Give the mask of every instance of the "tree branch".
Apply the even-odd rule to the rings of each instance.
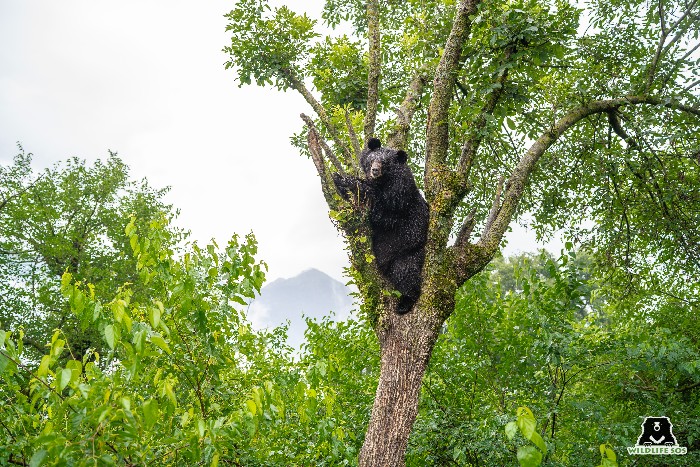
[[[351,143],[353,147],[354,152],[354,156],[352,159],[352,165],[353,169],[357,174],[359,171],[359,159],[361,152],[361,146],[358,139],[352,122],[348,110],[345,110],[345,116],[346,124]]]
[[[679,19],[674,22],[667,28],[662,4],[662,0],[659,0],[659,9],[661,32],[657,46],[656,51],[648,69],[646,85],[643,92],[648,93],[651,89],[661,56],[669,51],[672,46],[681,39],[688,29],[689,25],[685,26],[678,31],[668,44],[666,41],[670,33],[678,27],[688,16],[699,0],[694,0],[687,5],[685,10]]]
[[[482,238],[489,231],[498,214],[500,210],[501,204],[501,199],[504,181],[505,177],[501,174],[494,196],[491,209],[488,217],[486,221],[484,229],[482,233]]]
[[[632,148],[638,148],[639,146],[636,141],[632,137],[628,135],[622,127],[620,117],[617,109],[613,109],[606,112],[608,117],[609,123],[611,127],[617,135],[621,138]]]
[[[326,169],[326,165],[323,154],[324,149],[328,158],[335,161],[333,164],[341,175],[345,174],[342,168],[330,149],[327,144],[320,135],[314,124],[312,119],[304,114],[299,115],[306,124],[308,128],[307,141],[311,156],[321,181],[322,192],[329,208],[333,209],[337,203],[333,195],[333,183],[330,175]]]
[[[475,217],[477,210],[476,208],[473,208],[465,218],[463,223],[457,235],[455,243],[455,247],[459,249],[463,248],[468,242],[470,238],[473,229],[475,225]]]
[[[424,75],[424,69],[420,69],[414,75],[410,83],[405,97],[400,107],[396,112],[397,117],[393,128],[388,137],[387,146],[399,150],[404,150],[407,145],[411,122],[424,87],[426,83],[426,79]]]
[[[380,78],[381,56],[380,38],[379,5],[378,0],[368,0],[367,5],[368,35],[369,43],[369,56],[368,85],[367,102],[364,123],[364,130],[365,142],[374,136],[376,121],[378,102],[378,87]]]
[[[472,127],[471,136],[465,140],[462,149],[458,169],[464,179],[468,179],[472,164],[477,150],[483,139],[482,130],[486,125],[488,121],[487,117],[492,114],[498,102],[503,94],[504,86],[508,76],[508,68],[504,67],[502,71],[494,78],[494,89],[490,94],[488,99],[484,104],[480,113]],[[505,51],[502,64],[508,61],[514,51],[513,47],[508,47]]]
[[[449,144],[449,108],[456,79],[456,73],[460,66],[460,59],[463,45],[471,31],[471,23],[469,16],[475,13],[480,0],[460,0],[450,34],[436,70],[433,85],[433,93],[429,104],[426,141],[426,162],[425,166],[426,182],[426,194],[430,198],[431,179],[429,175],[443,164],[446,158]]]
[[[335,168],[340,174],[345,175],[344,168],[331,149],[328,145],[326,141],[321,138],[319,133],[312,119],[306,115],[302,113],[300,116],[307,126],[315,133],[319,143],[325,152],[327,157],[331,162]],[[315,164],[317,162],[314,160]]]
[[[507,183],[502,202],[497,214],[488,228],[476,244],[463,243],[459,245],[455,244],[458,272],[458,285],[462,283],[485,267],[498,249],[501,240],[510,223],[525,189],[529,176],[534,169],[539,159],[557,140],[563,133],[583,119],[594,114],[612,111],[622,106],[633,105],[651,105],[660,106],[700,116],[700,109],[664,99],[644,96],[628,96],[623,98],[593,101],[574,109],[555,123],[535,141],[521,159],[513,171]]]
[[[348,167],[352,166],[352,155],[350,150],[341,138],[337,129],[330,120],[324,108],[321,104],[306,87],[303,82],[296,77],[289,69],[284,69],[280,71],[291,87],[299,92],[320,118],[321,122],[331,136],[333,141],[340,150],[344,162]]]

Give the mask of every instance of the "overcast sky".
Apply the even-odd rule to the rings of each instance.
[[[221,50],[228,42],[223,15],[234,7],[233,0],[1,0],[0,5],[0,163],[9,163],[17,151],[17,142],[34,155],[35,167],[45,167],[74,155],[89,161],[107,157],[109,150],[115,151],[130,166],[132,178],[146,177],[154,187],[172,186],[167,200],[182,210],[178,224],[190,230],[200,243],[215,237],[221,245],[234,233],[254,232],[260,244],[259,256],[269,264],[268,279],[291,276],[313,266],[343,281],[342,269],[347,263],[342,240],[329,220],[312,162],[298,155],[288,138],[303,127],[298,113],[311,111],[298,95],[250,86],[238,88],[232,70],[224,71],[225,54]],[[534,236],[518,228],[505,252],[535,250]],[[322,1],[288,2],[297,11],[303,5],[313,18],[319,16]]]

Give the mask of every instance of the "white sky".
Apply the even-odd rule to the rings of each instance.
[[[259,257],[269,264],[268,280],[291,276],[313,266],[344,282],[341,269],[347,264],[342,239],[329,220],[312,162],[298,155],[288,138],[303,127],[298,113],[311,111],[299,95],[251,86],[238,88],[232,70],[224,71],[225,54],[221,50],[228,42],[223,14],[233,9],[233,0],[1,0],[0,5],[0,163],[8,163],[17,152],[16,141],[34,155],[35,167],[45,167],[74,155],[89,161],[106,157],[112,149],[130,166],[132,178],[146,177],[153,187],[173,187],[166,200],[182,210],[178,224],[190,230],[201,244],[215,237],[221,246],[235,232],[242,235],[253,230],[260,244]],[[505,253],[534,250],[537,246],[532,234],[517,226]],[[322,1],[288,2],[296,10],[304,9],[318,19]]]

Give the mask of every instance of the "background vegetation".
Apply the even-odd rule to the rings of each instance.
[[[341,322],[309,322],[306,344],[298,355],[284,344],[284,328],[254,332],[245,318],[246,302],[264,282],[265,264],[257,259],[254,236],[234,237],[224,246],[185,244],[186,235],[168,224],[176,212],[162,202],[163,192],[129,180],[127,169],[115,154],[91,167],[72,159],[39,174],[32,173],[30,155],[21,151],[11,166],[2,168],[2,295],[0,345],[0,465],[356,465],[378,378],[377,339],[361,317]],[[674,278],[639,286],[613,276],[595,261],[595,252],[576,252],[569,243],[559,257],[544,252],[498,260],[459,290],[456,309],[440,337],[423,384],[419,414],[407,451],[407,465],[517,465],[517,449],[531,444],[518,433],[511,441],[504,430],[520,406],[530,407],[546,449],[543,465],[600,465],[599,445],[607,443],[616,454],[619,465],[697,465],[700,460],[700,354],[693,284],[673,288]],[[624,448],[635,445],[644,415],[669,415],[679,444],[689,448],[688,456],[631,459]]]

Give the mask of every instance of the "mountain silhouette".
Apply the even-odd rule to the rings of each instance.
[[[288,344],[297,349],[304,340],[304,332],[306,328],[305,317],[318,319],[333,314],[334,318],[338,320],[346,319],[353,307],[353,301],[350,288],[317,269],[308,269],[291,278],[279,278],[262,287],[260,295],[250,303],[248,311],[248,318],[254,328],[258,330],[278,326],[289,321]]]

